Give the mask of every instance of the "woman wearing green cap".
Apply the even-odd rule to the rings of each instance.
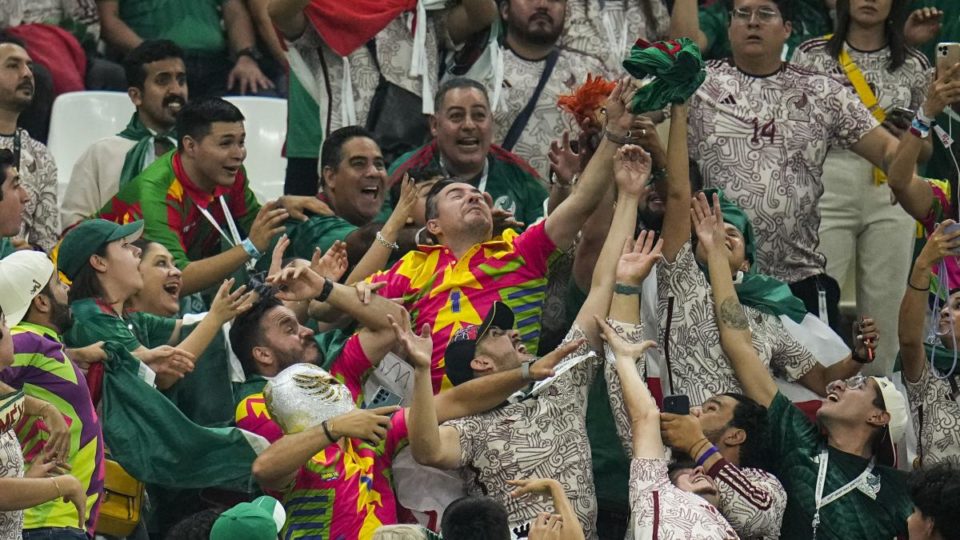
[[[139,269],[141,250],[132,244],[142,234],[143,222],[136,222],[120,225],[101,219],[93,219],[81,223],[67,234],[60,245],[57,260],[58,268],[72,284],[69,296],[72,310],[76,323],[65,336],[65,341],[72,346],[81,347],[102,341],[119,343],[142,362],[141,377],[162,389],[169,388],[193,369],[195,359],[201,355],[223,324],[250,307],[251,299],[244,286],[231,293],[232,279],[225,281],[216,294],[209,313],[186,338],[180,341],[182,320],[141,313],[128,313],[129,301],[144,285]]]

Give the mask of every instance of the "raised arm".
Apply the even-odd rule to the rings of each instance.
[[[686,37],[692,39],[702,51],[706,51],[709,45],[707,35],[700,29],[698,4],[697,0],[675,0],[670,22],[669,35],[671,39],[676,39],[682,37]]]
[[[178,348],[191,354],[199,359],[225,323],[231,321],[238,315],[246,311],[253,305],[253,292],[246,292],[246,286],[242,286],[231,293],[230,289],[236,280],[230,278],[222,284],[214,298],[208,313],[197,325],[190,335],[177,345]]]
[[[558,535],[548,535],[541,538],[561,540],[583,540],[585,537],[578,518],[561,484],[553,479],[532,478],[528,479],[507,480],[508,484],[516,488],[510,493],[511,497],[539,496],[548,497],[552,500],[555,513],[561,517],[562,526]]]
[[[629,132],[633,117],[626,109],[626,104],[630,102],[635,91],[627,78],[620,80],[606,103],[607,122],[605,128],[606,132],[597,149],[584,170],[576,189],[545,219],[545,232],[559,249],[567,249],[572,243],[581,226],[597,206],[609,186],[610,165],[619,144],[612,141],[610,137],[622,140]]]
[[[600,327],[606,346],[605,351],[606,361],[614,361],[621,386],[623,399],[630,418],[632,433],[633,458],[664,458],[664,448],[660,433],[659,411],[655,401],[637,369],[637,362],[643,360],[646,349],[655,345],[651,340],[640,343],[628,343],[606,322],[598,319],[597,323]],[[639,319],[639,303],[637,303],[636,316]]]
[[[364,288],[359,295],[357,288],[339,284],[316,273],[312,268],[303,267],[286,269],[267,278],[268,283],[283,287],[276,297],[285,301],[296,301],[320,297],[325,303],[357,320],[364,329],[359,335],[360,344],[365,354],[376,366],[394,345],[394,334],[388,317],[392,316],[396,321],[410,318],[403,307],[387,299],[368,292],[370,286],[366,284],[357,285]]]
[[[673,262],[683,245],[691,239],[690,217],[690,203],[691,195],[688,146],[687,139],[687,116],[688,108],[686,104],[675,105],[671,106],[671,122],[668,141],[667,156],[667,197],[662,229],[663,255],[668,262]],[[677,0],[678,4],[686,0]]]
[[[699,242],[707,252],[708,266],[722,349],[727,356],[746,395],[764,406],[769,406],[777,393],[778,389],[770,373],[760,360],[753,346],[750,326],[734,287],[729,261],[729,252],[725,244],[725,233],[718,195],[714,194],[713,207],[708,204],[705,196],[701,192],[693,202],[692,220]]]
[[[447,10],[444,14],[447,31],[454,44],[461,44],[474,34],[489,27],[499,15],[497,11],[497,6],[494,0],[464,0]]]
[[[892,160],[887,172],[888,183],[898,201],[907,213],[917,220],[926,219],[932,205],[934,196],[928,183],[915,174],[916,163],[922,158],[924,139],[919,137],[911,130],[906,130],[902,136],[897,151]],[[960,72],[960,63],[950,68],[936,80],[932,82],[920,111],[927,121],[931,121],[941,114],[947,105],[960,101],[960,80],[955,78]]]
[[[581,328],[595,350],[602,350],[600,331],[595,322],[595,317],[605,318],[609,311],[615,285],[615,269],[625,243],[631,239],[636,222],[638,202],[642,193],[648,189],[647,184],[651,170],[651,158],[641,147],[632,145],[627,145],[620,148],[615,154],[613,167],[618,193],[612,222],[595,266],[588,296],[577,316],[575,324]]]
[[[125,54],[140,45],[144,40],[132,30],[119,16],[119,0],[97,0],[97,6],[101,23],[101,30],[102,38],[107,44]]]
[[[945,256],[954,254],[960,247],[960,231],[947,233],[946,228],[954,224],[954,220],[946,220],[936,226],[914,264],[908,280],[908,287],[901,302],[898,327],[898,337],[904,378],[910,382],[918,382],[922,374],[927,357],[924,346],[924,329],[928,307],[929,288],[933,269]],[[934,317],[940,316],[935,313]]]

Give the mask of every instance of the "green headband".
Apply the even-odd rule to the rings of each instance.
[[[623,66],[629,74],[638,79],[643,79],[650,76],[656,77],[653,81],[639,89],[634,96],[631,105],[631,111],[635,114],[662,109],[669,104],[677,104],[685,102],[697,89],[705,79],[704,63],[698,46],[687,37],[680,39],[650,43],[639,38],[631,49],[629,57],[623,61]]]

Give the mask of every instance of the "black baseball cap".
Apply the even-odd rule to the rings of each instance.
[[[471,380],[473,376],[473,370],[470,365],[476,354],[476,345],[486,334],[491,327],[509,330],[513,328],[515,320],[514,314],[508,306],[501,302],[495,302],[490,309],[480,325],[467,325],[458,330],[452,337],[448,344],[444,355],[446,374],[449,379],[455,386]]]

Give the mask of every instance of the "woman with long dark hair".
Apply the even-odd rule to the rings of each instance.
[[[843,286],[850,271],[854,271],[858,312],[875,318],[880,336],[895,336],[897,328],[897,302],[905,290],[915,227],[913,220],[894,200],[883,173],[849,150],[833,149],[823,164],[824,193],[821,199],[820,249],[827,259],[827,273]],[[837,25],[835,34],[807,41],[799,46],[793,58],[792,63],[832,76],[857,95],[887,129],[899,137],[909,125],[914,113],[923,101],[931,71],[927,58],[905,44],[903,29],[908,13],[908,0],[837,0]],[[884,375],[891,371],[897,350],[891,346],[878,348],[875,362],[863,367],[866,374]]]

